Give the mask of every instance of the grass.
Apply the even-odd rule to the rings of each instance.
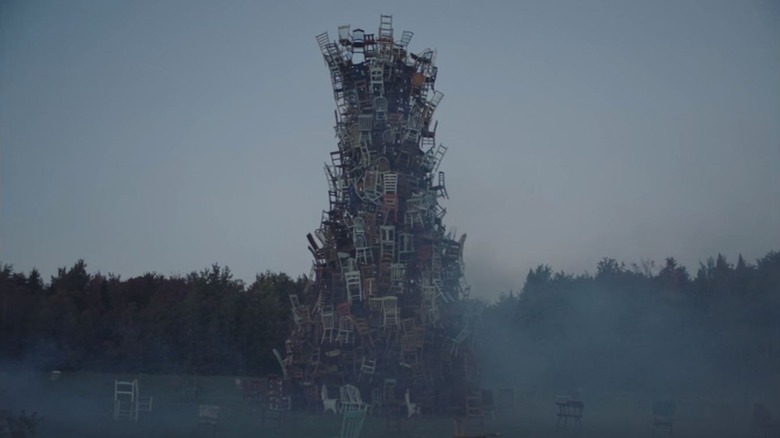
[[[257,408],[245,403],[235,389],[233,377],[200,377],[197,401],[186,399],[182,392],[182,379],[175,376],[155,375],[144,376],[89,373],[63,373],[57,381],[50,380],[48,373],[0,372],[0,410],[37,412],[44,417],[39,429],[38,437],[159,437],[210,436],[205,428],[198,426],[197,410],[199,403],[221,406],[218,437],[337,437],[340,430],[340,418],[332,414],[318,414],[307,412],[292,412],[280,427],[276,422],[263,422]],[[468,431],[498,431],[505,437],[533,438],[538,437],[650,437],[650,401],[632,395],[605,394],[585,400],[586,405],[582,428],[557,428],[552,395],[519,397],[514,406],[498,410],[495,418],[488,416],[482,426],[475,419],[466,424]],[[749,429],[750,403],[723,400],[689,398],[678,400],[675,424],[675,437],[713,437],[746,436]],[[368,417],[361,434],[361,438],[450,437],[454,434],[452,418],[425,416],[402,422],[401,430],[388,430],[383,418]],[[112,417],[113,380],[139,378],[141,394],[154,397],[153,412],[140,414],[139,422],[114,421]]]

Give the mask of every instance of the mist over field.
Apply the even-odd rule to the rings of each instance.
[[[504,435],[519,436],[554,425],[553,401],[560,396],[575,396],[585,402],[589,430],[618,431],[645,427],[653,400],[675,400],[682,427],[690,437],[709,430],[747,430],[754,403],[762,403],[777,411],[780,382],[780,253],[773,251],[751,264],[740,257],[734,265],[721,255],[705,261],[693,276],[669,257],[663,265],[627,266],[612,259],[601,259],[593,274],[572,275],[541,265],[527,273],[522,289],[505,293],[497,302],[477,304],[483,309],[475,338],[479,367],[475,385],[493,390],[499,414],[493,427],[504,427]],[[111,419],[112,380],[141,378],[157,398],[157,407],[139,427],[147,432],[197,430],[196,404],[181,397],[183,377],[201,375],[204,388],[199,402],[235,400],[233,415],[254,415],[241,404],[230,376],[262,376],[281,372],[270,350],[283,347],[290,325],[287,295],[301,292],[306,282],[280,273],[263,273],[250,286],[232,278],[229,268],[216,265],[181,278],[150,274],[125,280],[89,273],[81,260],[45,284],[36,273],[18,273],[6,264],[0,276],[2,296],[2,370],[0,394],[4,410],[14,413],[35,411],[42,416],[41,431],[63,428],[85,434],[121,430]],[[263,425],[238,421],[236,433]],[[63,378],[53,381],[49,372],[60,369]],[[504,397],[512,390],[512,408]],[[734,419],[720,425],[723,415]]]
[[[481,437],[648,437],[707,438],[780,437],[780,2],[767,0],[549,2],[544,0],[465,2],[401,0],[391,5],[347,0],[334,7],[326,2],[198,1],[133,2],[0,0],[0,438],[337,436],[354,414],[363,438]]]

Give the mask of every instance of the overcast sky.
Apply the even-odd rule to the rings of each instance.
[[[521,288],[528,269],[543,263],[571,273],[593,272],[600,258],[609,257],[628,263],[674,256],[694,274],[700,261],[721,252],[733,262],[740,252],[749,263],[780,246],[780,5],[777,1],[475,1],[471,2],[165,1],[3,1],[0,5],[0,130],[1,175],[0,260],[25,273],[36,266],[47,278],[83,257],[91,272],[115,273],[125,278],[148,272],[183,274],[220,263],[248,282],[265,269],[298,276],[311,266],[305,235],[316,228],[328,200],[322,165],[335,148],[332,86],[314,37],[325,30],[334,38],[343,23],[375,33],[381,13],[393,15],[395,32],[414,31],[410,50],[437,49],[438,89],[446,94],[434,117],[439,120],[437,140],[450,148],[440,167],[447,175],[446,225],[466,234],[466,274],[477,296],[488,298]]]

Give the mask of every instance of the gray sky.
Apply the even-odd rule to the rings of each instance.
[[[24,272],[36,266],[46,277],[84,257],[91,271],[132,276],[153,270],[167,275],[200,270],[217,261],[248,282],[264,270],[307,273],[311,262],[304,235],[317,227],[328,195],[322,164],[336,147],[330,80],[313,36],[327,30],[333,38],[342,23],[376,32],[380,13],[393,14],[395,31],[413,30],[412,51],[437,48],[438,88],[446,94],[437,111],[437,139],[450,148],[440,168],[448,174],[447,226],[467,233],[466,274],[477,296],[491,298],[522,285],[528,269],[542,263],[573,273],[591,272],[605,255],[628,263],[674,256],[694,274],[700,260],[721,252],[733,262],[741,252],[748,262],[780,248],[780,5],[777,1],[572,1],[405,2],[235,1],[4,1],[0,7],[0,127],[2,206],[0,221],[0,260]]]

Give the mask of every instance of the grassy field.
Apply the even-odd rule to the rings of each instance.
[[[218,430],[219,437],[335,437],[339,435],[340,419],[332,414],[318,414],[307,412],[294,412],[280,425],[276,422],[263,422],[257,408],[245,403],[234,387],[234,377],[200,377],[197,400],[188,399],[182,392],[182,379],[175,376],[150,375],[140,377],[141,395],[154,396],[153,411],[141,413],[138,422],[114,421],[112,415],[113,379],[132,379],[140,376],[87,373],[64,373],[54,382],[44,373],[0,372],[0,408],[18,414],[21,410],[36,411],[44,417],[38,429],[38,437],[156,437],[211,436],[208,430],[198,426],[197,409],[199,403],[221,406]],[[496,431],[507,437],[651,437],[650,422],[650,401],[631,394],[608,394],[586,397],[582,428],[557,428],[552,394],[524,396],[519,390],[513,406],[499,407],[494,418],[488,414],[483,425],[475,420],[466,424],[469,431]],[[675,437],[736,437],[749,436],[750,403],[724,399],[682,398],[677,401]],[[402,422],[400,430],[388,430],[384,419],[372,416],[367,419],[361,437],[450,437],[454,434],[452,418],[424,416]]]

